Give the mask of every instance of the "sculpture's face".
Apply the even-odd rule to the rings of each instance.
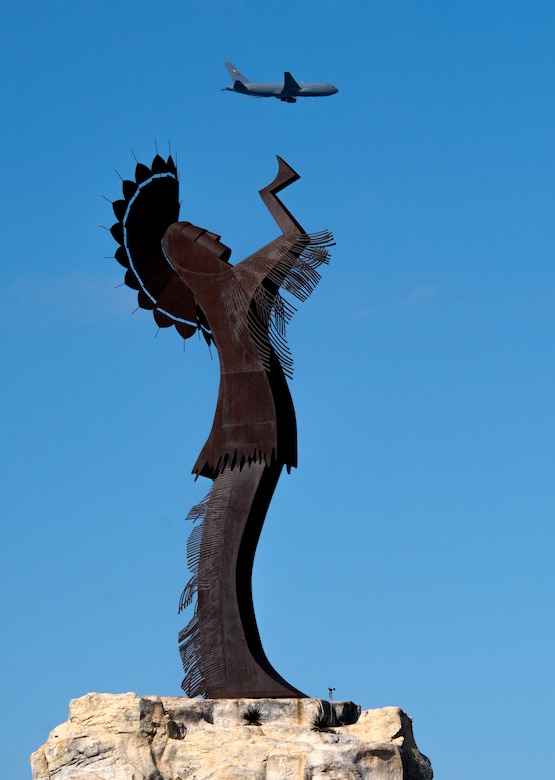
[[[186,222],[178,222],[173,224],[167,229],[163,239],[163,249],[168,260],[177,273],[183,278],[193,291],[195,286],[192,277],[204,277],[219,273],[229,268],[228,261],[232,251],[219,241],[221,236]]]

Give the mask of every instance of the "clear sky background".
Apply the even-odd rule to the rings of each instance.
[[[209,490],[208,480],[194,481],[189,472],[209,432],[218,386],[218,358],[195,338],[184,345],[173,329],[159,332],[149,312],[139,311],[113,255],[111,206],[100,197],[119,198],[120,180],[135,171],[131,149],[146,164],[170,142],[181,176],[182,218],[220,233],[237,262],[278,234],[256,191],[274,179],[278,153],[303,176],[283,197],[306,230],[332,229],[337,243],[321,283],[290,324],[289,339],[297,369],[291,388],[299,424],[299,469],[282,477],[262,534],[253,574],[256,612],[267,656],[283,677],[310,695],[355,700],[365,709],[398,704],[412,716],[418,747],[431,758],[438,780],[546,778],[554,691],[554,593],[555,329],[555,7],[552,2],[403,0],[78,2],[3,3],[0,19],[2,102],[2,484],[3,536],[0,555],[3,777],[29,780],[28,756],[67,715],[68,701],[90,691],[180,695],[182,674],[175,635],[188,619],[175,613],[186,580],[187,511]],[[332,81],[340,93],[291,105],[218,91],[229,82],[223,61],[230,60],[252,80],[277,80],[289,69],[300,81]]]

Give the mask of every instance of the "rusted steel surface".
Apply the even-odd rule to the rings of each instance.
[[[182,688],[188,696],[204,695],[212,698],[303,697],[302,693],[284,680],[271,666],[263,650],[254,613],[251,584],[254,555],[267,510],[284,465],[288,470],[297,464],[296,419],[286,379],[292,373],[292,362],[285,338],[285,326],[296,309],[280,294],[282,290],[302,301],[306,299],[320,279],[318,267],[329,260],[327,248],[333,241],[330,233],[307,234],[277,197],[277,193],[300,177],[278,156],[278,177],[259,193],[283,234],[233,267],[228,261],[231,254],[218,235],[178,220],[178,176],[170,156],[166,161],[157,155],[150,169],[138,163],[135,182],[123,182],[124,199],[113,204],[117,220],[111,232],[120,245],[115,256],[127,269],[125,283],[138,291],[138,305],[151,310],[159,327],[174,326],[185,339],[199,329],[209,344],[214,342],[220,361],[220,385],[213,427],[192,471],[213,481],[209,495],[188,515],[195,525],[186,550],[191,577],[181,597],[180,610],[196,600],[194,616],[178,638],[185,674]]]

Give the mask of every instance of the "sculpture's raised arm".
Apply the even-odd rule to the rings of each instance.
[[[271,353],[273,349],[286,375],[291,378],[293,362],[285,338],[285,328],[295,311],[295,307],[281,295],[282,291],[302,301],[306,300],[320,280],[319,266],[328,262],[328,248],[332,243],[332,235],[327,231],[308,234],[278,198],[277,193],[301,177],[282,158],[278,156],[278,172],[274,180],[260,191],[261,198],[282,231],[281,235],[242,261],[232,269],[233,293],[228,300],[228,311],[235,330],[247,350],[252,349],[247,336],[247,322],[251,341],[255,343],[261,361],[266,370],[270,369]],[[235,315],[241,308],[248,311],[248,320]]]

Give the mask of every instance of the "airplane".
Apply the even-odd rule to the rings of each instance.
[[[327,96],[337,93],[338,89],[334,85],[326,83],[305,83],[296,81],[290,72],[285,71],[283,83],[263,83],[251,82],[229,62],[224,63],[233,82],[233,87],[224,87],[222,91],[232,91],[255,97],[275,97],[284,102],[295,103],[298,97],[316,97]]]

